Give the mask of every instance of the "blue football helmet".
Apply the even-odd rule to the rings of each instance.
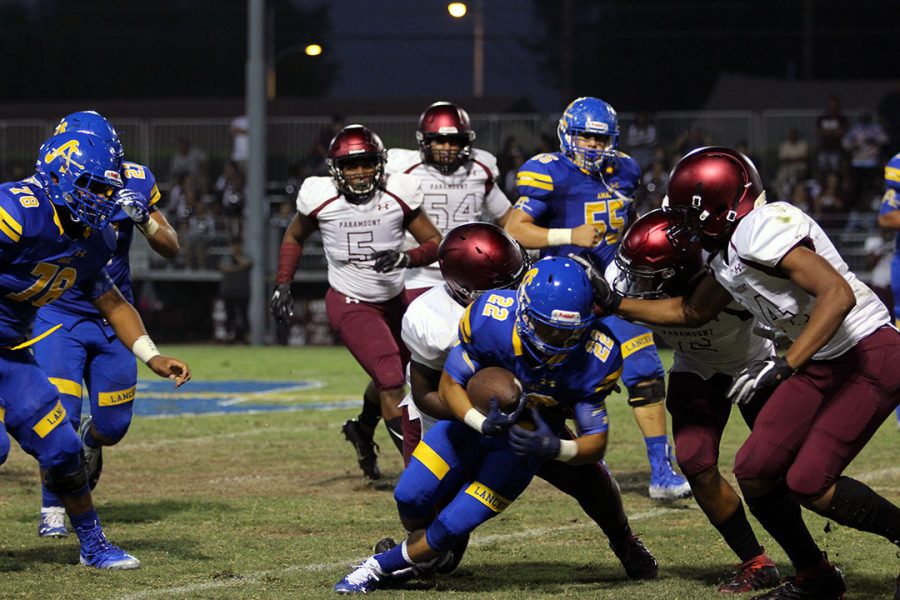
[[[560,141],[560,151],[578,167],[587,171],[591,174],[599,174],[602,168],[615,158],[619,129],[616,111],[605,101],[592,97],[582,97],[574,100],[568,105],[559,121],[557,133]],[[579,134],[589,134],[605,136],[606,144],[603,149],[578,147],[576,140]]]
[[[123,186],[119,168],[119,161],[113,148],[102,139],[93,135],[75,132],[67,132],[52,136],[41,147],[35,168],[37,177],[53,203],[67,208],[75,220],[95,229],[102,229],[119,208],[113,197],[116,191]]]
[[[56,127],[54,135],[67,132],[77,132],[95,135],[103,140],[113,148],[119,161],[124,158],[124,150],[115,129],[107,119],[95,111],[77,111],[62,118]]]
[[[559,364],[579,345],[593,320],[593,290],[585,271],[579,264],[567,258],[557,257],[547,257],[535,263],[532,269],[525,274],[518,290],[518,305],[516,317],[517,332],[529,354],[538,361]]]

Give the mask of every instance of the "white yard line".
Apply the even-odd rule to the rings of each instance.
[[[349,561],[344,560],[338,562],[288,566],[277,570],[259,571],[239,574],[232,579],[205,582],[165,588],[147,590],[116,597],[116,600],[137,600],[155,598],[165,598],[202,591],[235,587],[257,583],[269,577],[278,577],[297,572],[306,573],[338,569],[353,563],[361,563],[365,557],[358,557]],[[530,529],[503,534],[475,537],[472,542],[472,546],[482,546],[508,540],[543,536],[595,525],[591,521],[577,524],[551,528]],[[687,509],[659,508],[629,516],[629,521],[633,522],[672,513],[683,513]]]

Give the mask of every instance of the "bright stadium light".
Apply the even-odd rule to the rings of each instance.
[[[455,18],[461,18],[465,16],[467,12],[467,5],[462,2],[452,2],[448,4],[447,9],[450,15]]]
[[[305,47],[304,51],[307,56],[318,56],[322,54],[323,50],[322,46],[318,44],[310,44]]]

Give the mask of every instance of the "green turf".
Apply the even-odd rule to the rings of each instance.
[[[95,498],[110,538],[140,558],[145,565],[140,571],[113,573],[78,567],[76,540],[40,540],[35,534],[39,500],[34,461],[16,448],[0,471],[0,598],[168,599],[173,598],[332,598],[331,586],[346,572],[347,565],[365,557],[374,542],[385,535],[402,536],[390,492],[364,486],[349,445],[339,435],[341,423],[356,412],[347,409],[321,412],[296,412],[158,419],[137,418],[124,442],[105,453],[105,471]],[[443,579],[411,583],[405,591],[378,592],[376,597],[512,599],[516,598],[679,599],[720,598],[714,587],[735,559],[692,501],[660,505],[647,498],[644,447],[625,401],[611,401],[612,434],[608,462],[620,482],[633,526],[661,561],[661,580],[640,584],[628,582],[598,529],[581,513],[575,502],[538,481],[510,509],[478,530],[460,571]],[[344,350],[222,347],[163,347],[193,364],[196,379],[319,379],[328,386],[290,399],[300,402],[314,394],[356,398],[365,384],[365,376]],[[812,532],[847,575],[851,599],[889,598],[898,566],[895,548],[880,539],[832,525],[827,534],[824,520],[806,512]],[[895,457],[899,432],[890,421],[849,469],[896,502],[900,497]],[[378,432],[383,470],[393,479],[399,475],[400,461],[383,431]],[[724,472],[747,430],[736,420],[728,429],[722,451]],[[761,539],[785,573],[790,573],[784,555],[757,526]]]

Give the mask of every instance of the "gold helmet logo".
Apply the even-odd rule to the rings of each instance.
[[[81,154],[78,140],[71,140],[47,153],[44,158],[44,162],[49,164],[60,157],[64,162],[61,169],[67,170],[73,165],[84,170],[84,165],[80,164],[74,160],[73,155],[80,156]]]

